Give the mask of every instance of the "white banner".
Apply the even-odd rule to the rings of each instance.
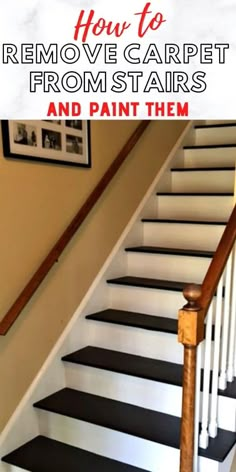
[[[8,0],[0,5],[0,117],[8,119],[44,119],[58,117],[79,117],[83,119],[230,119],[235,118],[236,99],[235,88],[236,54],[236,39],[235,30],[236,8],[235,0],[153,0],[149,2],[142,0],[117,1],[99,0],[95,2],[86,0]]]

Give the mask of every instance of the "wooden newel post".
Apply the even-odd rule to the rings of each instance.
[[[200,285],[191,284],[185,287],[183,294],[188,303],[179,312],[178,337],[179,342],[184,345],[184,358],[183,381],[182,408],[181,433],[180,440],[180,472],[193,472],[194,446],[194,426],[195,404],[195,390],[196,368],[196,359],[197,345],[203,338],[203,327],[201,327],[199,313],[201,309],[199,302],[202,293]]]

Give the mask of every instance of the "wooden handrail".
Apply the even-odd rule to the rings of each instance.
[[[101,179],[85,202],[71,222],[51,250],[20,294],[0,323],[0,335],[6,335],[9,330],[33,295],[62,253],[83,222],[97,202],[100,197],[106,189],[115,175],[134,147],[150,123],[150,120],[143,120],[137,127]]]
[[[216,251],[203,282],[202,286],[196,285],[190,285],[184,288],[184,295],[188,303],[179,312],[178,339],[184,346],[183,392],[182,399],[182,415],[181,426],[180,449],[180,472],[193,472],[194,446],[194,439],[195,397],[196,357],[196,352],[198,344],[204,339],[204,321],[213,298],[216,292],[218,284],[225,268],[227,261],[235,243],[236,235],[236,204],[229,220]]]
[[[207,314],[208,309],[216,291],[218,284],[227,262],[229,256],[233,247],[236,237],[236,204],[235,206],[226,227],[216,251],[212,261],[207,272],[202,285],[202,294],[199,300],[199,303],[203,311],[203,317],[205,318]]]

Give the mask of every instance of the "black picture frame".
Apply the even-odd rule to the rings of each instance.
[[[84,120],[1,120],[4,158],[19,159],[26,161],[34,161],[42,163],[59,164],[61,165],[91,168],[91,142],[90,121]]]

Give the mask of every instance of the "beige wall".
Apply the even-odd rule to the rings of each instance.
[[[186,124],[184,121],[161,122],[152,123],[136,148],[88,218],[60,261],[52,271],[8,334],[0,339],[0,431],[1,431],[61,333],[63,329],[74,312],[143,196]],[[92,169],[84,169],[0,159],[0,209],[1,221],[0,244],[0,279],[1,285],[0,320],[23,286],[94,187],[138,123],[134,121],[94,121],[92,125]]]

